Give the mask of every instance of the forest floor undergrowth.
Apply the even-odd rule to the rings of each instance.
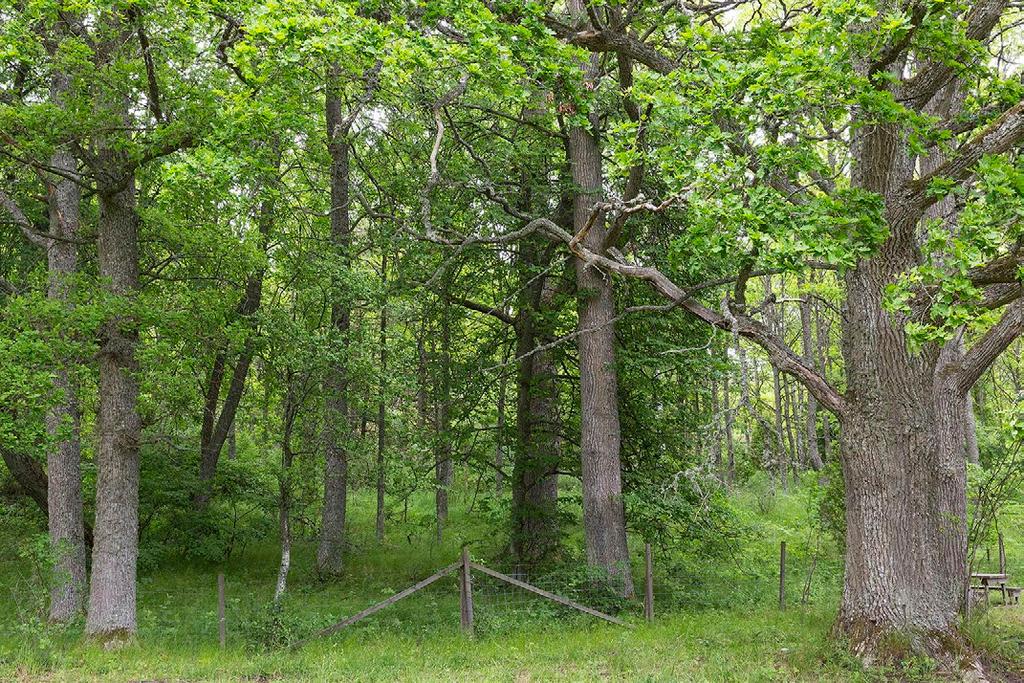
[[[139,633],[135,642],[113,652],[82,641],[82,623],[56,628],[42,622],[44,589],[30,554],[9,553],[0,562],[0,681],[574,681],[597,680],[676,681],[834,681],[935,680],[941,678],[928,661],[907,661],[898,669],[865,669],[830,636],[841,584],[841,557],[834,543],[810,524],[807,492],[772,495],[755,486],[730,498],[745,532],[714,553],[699,544],[655,551],[656,617],[652,624],[642,621],[639,601],[595,606],[616,610],[633,628],[616,627],[481,580],[477,587],[475,638],[460,634],[457,583],[449,577],[340,633],[313,641],[297,652],[281,647],[389,596],[455,560],[464,541],[469,543],[474,559],[488,563],[501,554],[478,514],[466,514],[471,498],[456,495],[444,543],[438,545],[428,519],[432,498],[415,499],[405,520],[392,520],[385,544],[354,531],[345,576],[325,583],[315,575],[313,538],[296,543],[287,596],[277,611],[270,606],[278,562],[276,537],[238,550],[224,563],[185,562],[141,572],[139,584]],[[995,673],[993,680],[1024,680],[1024,607],[994,607],[968,624],[965,629]],[[225,573],[227,589],[227,648],[218,647],[216,576]],[[370,493],[352,496],[351,529],[373,530]],[[788,542],[786,610],[778,609],[778,541]],[[1024,579],[1020,540],[1011,530],[1006,532],[1011,574]],[[641,547],[637,547],[634,575],[642,586]],[[561,577],[563,587],[576,582],[571,570]],[[14,534],[0,540],[0,545],[14,548]]]

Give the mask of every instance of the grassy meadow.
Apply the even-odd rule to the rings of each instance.
[[[490,535],[470,491],[457,494],[443,544],[438,544],[428,519],[434,502],[428,495],[412,500],[405,519],[392,520],[384,545],[372,538],[373,501],[369,492],[356,494],[350,501],[352,538],[346,575],[339,582],[321,583],[313,569],[315,539],[305,538],[295,548],[287,596],[278,611],[270,607],[278,561],[276,537],[238,550],[224,563],[167,565],[139,576],[139,635],[133,644],[111,652],[81,639],[81,623],[60,629],[43,623],[45,587],[30,548],[7,554],[0,566],[0,681],[563,681],[616,680],[655,681],[833,681],[934,680],[942,676],[929,661],[909,661],[898,668],[865,667],[829,635],[841,587],[841,555],[833,539],[815,524],[814,497],[808,487],[776,495],[761,481],[734,493],[729,500],[743,531],[713,553],[696,546],[655,549],[656,619],[646,624],[639,600],[597,606],[616,610],[633,628],[605,623],[526,594],[476,579],[476,635],[470,639],[460,633],[456,578],[448,577],[350,628],[295,651],[282,647],[400,590],[456,559],[462,543],[469,543],[474,560],[498,565],[501,540]],[[1024,609],[994,607],[965,625],[965,630],[1008,681],[1024,675]],[[6,548],[20,548],[14,539],[41,521],[19,503],[7,502]],[[223,571],[227,586],[227,648],[218,645],[216,575]],[[788,544],[786,610],[778,610],[778,543]],[[1024,575],[1021,539],[1010,532],[1007,545],[1011,574]],[[560,585],[570,590],[576,557],[567,549]],[[642,546],[634,547],[634,576],[642,582]],[[581,541],[570,534],[565,547],[578,547]]]

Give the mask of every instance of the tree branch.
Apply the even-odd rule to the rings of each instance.
[[[12,218],[23,234],[30,243],[44,250],[48,249],[49,245],[48,239],[43,235],[34,230],[31,223],[14,200],[2,190],[0,190],[0,204]]]
[[[157,122],[164,122],[165,118],[161,107],[159,89],[154,63],[151,52],[151,46],[142,21],[142,13],[138,6],[132,6],[128,15],[135,21],[138,39],[145,66],[147,78],[147,99],[149,108]]]
[[[955,380],[957,389],[964,393],[970,390],[980,377],[1004,350],[1024,332],[1024,299],[1019,298],[1006,308],[1000,320],[965,353]]]
[[[545,19],[546,25],[554,31],[556,35],[568,43],[596,53],[611,52],[626,56],[637,62],[644,64],[656,72],[665,75],[678,68],[678,63],[635,37],[626,32],[609,28],[578,30],[566,25],[550,16]]]
[[[754,342],[767,352],[774,366],[797,379],[810,391],[821,404],[841,418],[847,413],[846,400],[826,379],[789,348],[787,344],[769,331],[763,324],[734,309],[726,302],[721,313],[711,310],[692,297],[691,293],[678,286],[656,268],[635,265],[596,254],[577,242],[571,246],[571,250],[590,267],[599,266],[614,273],[646,281],[660,294],[678,307],[716,328],[736,333]],[[547,219],[537,219],[549,235],[568,244],[573,243],[573,236]]]
[[[909,46],[911,41],[928,13],[928,4],[921,2],[916,2],[912,9],[909,29],[899,41],[886,47],[868,70],[868,78],[872,77],[878,73],[886,70],[898,59]]]
[[[1024,141],[1024,100],[1021,100],[973,136],[951,155],[947,161],[932,171],[909,183],[907,187],[906,218],[915,222],[926,209],[941,198],[927,192],[930,182],[937,178],[945,178],[961,183],[972,173],[974,168],[983,156],[1004,153]]]
[[[994,259],[988,263],[969,270],[968,276],[973,285],[981,287],[999,284],[1012,284],[1020,281],[1020,270],[1024,265],[1024,246],[1018,245],[1010,252]]]
[[[511,326],[516,326],[516,319],[501,309],[487,306],[478,302],[463,298],[449,296],[449,301],[457,304],[465,308],[487,315],[491,316],[504,323]]]
[[[903,83],[897,92],[897,99],[912,107],[920,109],[956,74],[948,59],[941,62],[931,61],[924,63],[916,75]],[[1007,0],[979,0],[971,9],[965,19],[966,27],[965,34],[969,40],[984,41],[991,33],[1008,4]]]

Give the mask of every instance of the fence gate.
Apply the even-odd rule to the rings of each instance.
[[[315,633],[304,639],[292,644],[291,649],[298,649],[315,639],[331,635],[372,615],[453,573],[458,572],[460,587],[460,624],[464,633],[473,634],[474,611],[473,606],[472,571],[476,571],[564,606],[623,627],[632,628],[630,624],[597,610],[469,560],[468,548],[463,547],[461,559],[439,570],[430,576],[382,601]]]

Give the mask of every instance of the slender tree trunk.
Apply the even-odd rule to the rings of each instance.
[[[385,461],[386,429],[387,328],[387,254],[383,251],[381,265],[382,287],[385,293],[380,310],[379,337],[379,394],[377,420],[377,432],[376,491],[377,495],[376,520],[376,541],[383,542],[385,529],[385,514],[386,472]]]
[[[425,340],[427,332],[425,318],[423,325],[417,337],[417,394],[416,398],[417,418],[417,425],[421,432],[427,428],[428,424],[428,367]]]
[[[286,373],[286,394],[283,410],[281,450],[282,448],[282,468],[279,480],[279,530],[281,547],[279,569],[274,596],[274,603],[280,603],[287,589],[287,582],[291,561],[292,539],[290,517],[292,493],[291,478],[291,468],[294,457],[291,444],[295,420],[298,408],[294,388],[293,372],[289,369]]]
[[[789,456],[788,460],[791,472],[797,472],[803,460],[802,452],[802,444],[799,437],[799,433],[794,432],[793,425],[797,422],[796,407],[796,401],[793,396],[794,392],[793,382],[787,378],[783,385],[784,418],[785,430]]]
[[[831,343],[830,334],[830,326],[820,306],[815,312],[816,326],[816,339],[818,358],[818,366],[823,377],[829,377],[829,348]],[[831,456],[832,448],[832,426],[831,415],[826,411],[822,411],[822,458],[823,462]]]
[[[773,364],[772,369],[772,376],[774,419],[774,431],[773,438],[776,456],[776,465],[779,482],[783,491],[788,491],[788,477],[789,457],[786,449],[783,419],[782,380],[780,372]],[[766,315],[770,329],[778,336],[782,337],[781,320],[776,303],[768,303],[766,309]],[[775,295],[772,288],[771,276],[766,276],[763,280],[765,298],[766,302],[774,301]]]
[[[440,379],[438,389],[439,394],[435,403],[437,432],[435,442],[435,500],[436,534],[437,542],[441,544],[449,511],[449,492],[453,479],[453,471],[450,414],[451,390],[451,337],[450,302],[445,296],[442,301],[440,364]],[[450,283],[445,286],[447,292]]]
[[[772,371],[774,406],[774,430],[773,439],[775,447],[777,472],[782,490],[788,492],[788,454],[785,446],[783,432],[783,413],[781,385],[781,379],[779,370],[773,366]]]
[[[629,562],[622,491],[620,452],[621,431],[618,404],[618,387],[615,354],[615,304],[611,278],[578,258],[575,263],[577,276],[581,415],[581,466],[583,485],[584,531],[588,564],[605,569],[618,582],[623,596],[633,596],[633,585]],[[590,117],[589,125],[570,127],[568,145],[573,179],[576,190],[573,207],[573,227],[578,234],[590,227],[583,240],[584,246],[601,254],[604,250],[609,227],[601,211],[592,216],[602,196],[603,176],[600,145],[596,136],[600,123],[596,115]],[[596,84],[600,71],[598,55],[593,55],[583,69],[586,84]]]
[[[224,403],[220,406],[220,397],[227,368],[227,351],[222,348],[216,353],[205,391],[203,416],[200,434],[200,454],[199,489],[194,499],[197,509],[205,510],[212,497],[212,486],[220,456],[226,442],[233,437],[236,417],[244,392],[255,349],[255,324],[254,317],[261,305],[265,268],[257,268],[247,277],[243,294],[235,312],[237,316],[248,327],[246,339],[231,371]],[[266,252],[274,219],[274,206],[271,199],[265,199],[260,205],[257,227],[262,250]],[[274,140],[275,168],[280,164],[279,143]],[[271,185],[271,179],[267,179],[267,185]]]
[[[735,482],[735,449],[733,433],[735,417],[734,408],[731,403],[730,380],[728,371],[723,378],[723,402],[725,438],[727,455],[726,470],[724,481],[729,487]]]
[[[100,330],[98,440],[95,457],[97,471],[95,524],[91,580],[86,634],[108,641],[129,638],[136,630],[136,567],[138,552],[138,508],[140,420],[137,410],[139,389],[135,353],[139,335],[136,322],[129,313],[117,313],[105,322]],[[119,152],[104,147],[100,153],[102,161],[117,180],[111,185],[101,183],[97,189],[99,216],[97,250],[100,276],[107,280],[111,292],[127,304],[134,301],[139,284],[138,225],[134,176],[121,173],[125,161]]]
[[[816,470],[824,468],[818,445],[817,424],[817,402],[810,392],[806,392],[805,432],[805,449],[810,466]],[[812,329],[812,320],[811,301],[809,293],[805,292],[800,305],[802,352],[804,361],[813,368],[818,369],[815,357]]]
[[[755,419],[755,409],[751,401],[749,369],[745,349],[738,336],[734,336],[734,347],[740,372],[740,402],[737,407],[737,414],[740,407],[746,408],[747,413],[746,418],[743,422],[743,430],[745,451],[748,458],[752,458],[752,423]]]
[[[724,430],[722,426],[724,417],[719,400],[719,382],[713,377],[710,385],[711,399],[711,411],[712,415],[711,426],[711,433],[707,436],[710,441],[711,463],[717,477],[724,481],[722,439]]]
[[[332,325],[341,347],[341,359],[332,363],[325,378],[324,434],[325,448],[324,497],[321,532],[317,555],[317,566],[322,575],[336,575],[342,571],[344,546],[348,472],[348,455],[346,441],[348,412],[348,376],[347,359],[351,313],[347,294],[340,292],[340,278],[335,275],[331,319]],[[331,181],[330,221],[332,245],[338,258],[338,267],[347,267],[350,261],[352,230],[350,219],[350,201],[349,194],[350,172],[348,131],[343,128],[339,68],[336,64],[331,66],[327,84],[326,115]]]
[[[502,367],[499,379],[496,414],[495,457],[494,463],[495,469],[495,494],[500,497],[504,492],[504,476],[503,469],[504,465],[505,431],[505,414],[507,395],[507,381],[508,375],[506,367]],[[506,353],[503,359],[503,366],[508,364],[508,354]]]

